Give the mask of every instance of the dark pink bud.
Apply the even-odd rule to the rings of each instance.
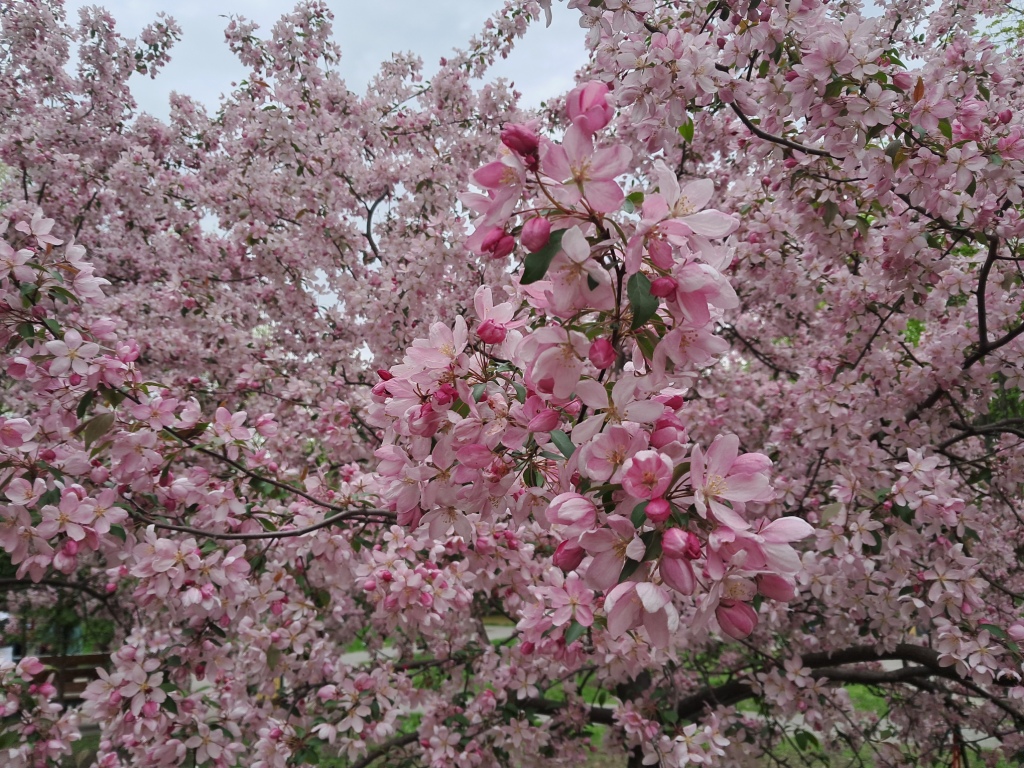
[[[482,252],[489,253],[493,259],[503,258],[509,255],[515,247],[515,241],[513,237],[500,228],[493,228],[485,237],[480,247]]]
[[[64,544],[63,549],[64,553],[69,557],[73,557],[77,555],[79,551],[79,543],[73,540],[68,539]]]
[[[477,329],[477,335],[484,343],[491,344],[495,344],[503,342],[507,335],[507,329],[503,324],[497,323],[492,319],[486,319]]]
[[[547,219],[540,217],[535,217],[530,219],[524,224],[521,234],[521,240],[523,247],[532,253],[537,251],[544,247],[549,242],[551,227],[550,223]]]
[[[553,564],[566,572],[575,571],[580,565],[586,554],[585,550],[574,541],[568,540],[561,542],[556,549],[553,558]]]
[[[589,351],[589,358],[594,365],[601,370],[609,368],[614,364],[617,358],[617,354],[611,342],[606,338],[601,337],[595,340],[591,345]]]
[[[786,72],[785,79],[788,83],[798,79],[799,75],[796,71],[791,70]]]
[[[671,514],[671,506],[668,501],[663,498],[650,499],[645,509],[646,517],[653,523],[658,524],[667,520]]]
[[[1008,124],[1012,120],[1013,114],[1011,110],[1007,109],[998,113],[998,118],[1000,123],[1004,124]]]
[[[664,533],[662,540],[662,550],[665,556],[672,558],[692,560],[701,555],[700,541],[697,536],[679,528],[672,528]]]
[[[678,286],[678,283],[673,277],[663,276],[657,278],[650,283],[650,294],[655,297],[666,298],[674,294]]]
[[[531,171],[537,171],[539,162],[539,138],[535,131],[527,126],[519,124],[506,124],[500,134],[502,143],[522,159],[527,168]]]

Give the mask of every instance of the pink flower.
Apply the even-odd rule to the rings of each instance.
[[[49,245],[60,245],[63,241],[49,234],[56,220],[48,218],[44,218],[41,210],[37,209],[34,214],[30,222],[20,221],[14,226],[16,230],[35,237],[38,244],[42,246]]]
[[[98,344],[84,341],[81,335],[77,330],[71,329],[66,332],[63,339],[46,342],[45,347],[48,353],[54,356],[49,368],[50,376],[61,376],[71,372],[86,376],[89,371],[89,361],[99,354],[100,348]]]
[[[555,180],[562,183],[562,187],[554,191],[557,197],[567,205],[574,205],[584,199],[594,212],[605,213],[617,210],[624,199],[624,194],[614,179],[626,171],[632,156],[631,149],[620,144],[595,150],[592,137],[575,125],[567,129],[562,146],[546,142],[542,156],[542,166],[545,174]]]
[[[597,518],[597,510],[592,501],[577,493],[568,492],[558,495],[551,502],[546,511],[546,517],[550,523],[565,526],[564,535],[568,537],[575,537],[593,528]]]
[[[614,347],[609,339],[602,337],[593,341],[588,352],[588,357],[598,370],[603,370],[611,367],[615,362],[617,358],[617,354]]]
[[[552,624],[556,627],[566,623],[571,619],[575,619],[580,625],[590,627],[593,623],[593,613],[592,609],[594,596],[593,592],[585,586],[577,574],[571,572],[566,579],[563,586],[550,588],[549,596],[554,612],[551,617]]]
[[[646,548],[631,521],[619,515],[610,515],[607,520],[607,527],[584,534],[580,539],[580,544],[593,558],[585,574],[586,581],[592,587],[605,591],[612,587],[617,581],[627,558],[639,561],[645,556]]]
[[[645,450],[637,453],[623,464],[622,482],[624,490],[632,496],[642,499],[651,499],[662,496],[668,488],[673,474],[673,466],[669,457],[655,450]]]
[[[766,473],[771,464],[770,460],[761,454],[746,454],[738,456],[739,439],[735,435],[717,436],[705,455],[699,445],[695,445],[691,457],[691,484],[695,493],[695,504],[699,513],[706,518],[709,510],[723,524],[738,530],[749,528],[749,523],[733,508],[724,504],[723,500],[741,504],[748,501],[770,501],[773,493]]]
[[[578,126],[583,131],[588,134],[592,134],[604,127],[609,123],[614,114],[614,109],[608,102],[608,95],[610,91],[606,83],[596,81],[591,81],[573,90],[568,94],[566,106],[568,115],[574,126]]]
[[[643,625],[647,630],[652,643],[656,647],[663,648],[669,645],[672,633],[678,628],[678,613],[672,604],[670,594],[662,587],[649,582],[634,582],[628,581],[618,585],[607,594],[604,605],[607,616],[609,634],[615,639],[633,628]]]

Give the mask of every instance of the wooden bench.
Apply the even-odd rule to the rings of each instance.
[[[98,679],[97,669],[109,667],[110,659],[109,654],[86,654],[82,655],[54,656],[39,657],[40,662],[50,668],[37,676],[36,682],[44,682],[52,676],[52,684],[57,688],[57,697],[62,704],[76,703],[81,701],[83,693],[89,683]]]

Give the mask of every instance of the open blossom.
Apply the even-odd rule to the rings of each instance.
[[[575,573],[570,573],[561,585],[555,586],[548,589],[548,598],[554,611],[551,617],[552,625],[560,626],[574,620],[583,626],[590,627],[594,619],[593,610],[594,594]]]
[[[77,330],[72,329],[67,331],[62,339],[46,342],[45,347],[48,353],[54,357],[48,370],[52,376],[63,376],[70,372],[82,375],[88,374],[91,360],[99,354],[100,349],[99,345],[93,342],[86,342]]]
[[[699,445],[694,446],[691,458],[691,484],[695,494],[695,503],[699,513],[706,516],[709,512],[724,524],[737,529],[749,528],[749,523],[733,508],[723,502],[769,501],[773,496],[766,472],[772,462],[762,454],[738,454],[739,439],[734,435],[716,437],[706,454]]]
[[[592,137],[575,125],[567,130],[561,145],[546,143],[542,152],[542,172],[562,185],[552,191],[564,204],[571,205],[584,201],[596,212],[603,213],[617,210],[624,199],[624,192],[614,179],[625,172],[632,156],[631,150],[621,144],[595,149]]]
[[[678,613],[672,603],[670,593],[661,586],[648,582],[626,581],[612,589],[605,598],[605,609],[608,621],[608,631],[613,638],[618,637],[627,631],[642,625],[647,631],[653,645],[660,648],[667,647],[670,643],[672,634],[677,630],[679,623]]]
[[[580,545],[594,557],[587,569],[585,577],[588,584],[596,589],[606,590],[616,584],[627,558],[638,561],[642,559],[647,549],[630,520],[619,515],[610,515],[607,519],[605,527],[584,534],[580,539]]]
[[[639,452],[630,458],[623,464],[622,479],[623,488],[632,496],[642,499],[652,499],[662,496],[668,488],[673,474],[673,466],[669,457],[659,451],[648,450]]]

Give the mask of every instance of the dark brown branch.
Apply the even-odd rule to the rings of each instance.
[[[837,159],[833,155],[826,151],[805,146],[782,137],[773,135],[762,130],[749,119],[739,108],[735,103],[731,103],[730,106],[734,112],[748,129],[755,135],[762,139],[788,148],[797,151],[812,155],[833,159]]]
[[[419,733],[415,732],[394,738],[371,751],[362,759],[351,764],[350,768],[366,768],[377,759],[386,755],[393,750],[406,746],[419,740]]]
[[[976,294],[977,300],[977,306],[979,337],[979,348],[986,348],[989,343],[987,328],[986,297],[987,282],[992,268],[996,260],[999,240],[994,235],[989,242],[988,256],[980,272],[978,289]]]
[[[317,523],[295,529],[271,531],[264,531],[256,533],[223,533],[204,530],[192,527],[159,522],[141,514],[136,518],[143,523],[161,529],[187,533],[212,539],[229,540],[252,540],[288,538],[304,535],[348,519],[366,518],[387,520],[394,519],[395,513],[384,510],[350,510],[327,518]]]

